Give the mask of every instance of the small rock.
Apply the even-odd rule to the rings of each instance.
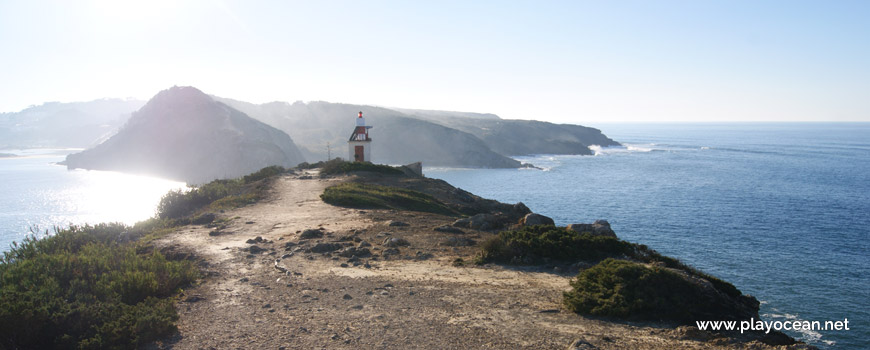
[[[332,243],[318,243],[309,250],[314,253],[323,253],[330,252],[338,250],[342,248],[342,244]]]
[[[250,280],[246,277],[242,278],[238,281],[241,282],[247,282]]]
[[[344,300],[349,300],[353,299],[352,296],[348,295],[350,294],[345,294],[343,297]]]
[[[395,221],[392,220],[388,221],[388,226],[395,227],[399,227],[408,226],[410,225],[406,223],[401,221]]]
[[[368,247],[372,246],[371,243],[368,242],[364,240],[363,240],[359,242],[358,247],[359,248]]]
[[[245,224],[249,224],[248,225],[256,223],[253,221],[246,221]]]
[[[220,234],[223,233],[218,230],[213,230],[208,233],[209,236],[217,236],[222,235]]]
[[[323,237],[323,233],[321,230],[317,229],[306,229],[300,234],[299,238],[302,239],[306,239],[319,238]]]
[[[578,339],[574,341],[569,345],[568,350],[593,350],[598,348],[586,341],[581,339]]]
[[[264,305],[263,304],[262,308],[271,308],[271,304],[268,303]]]
[[[403,238],[388,238],[384,240],[383,245],[387,247],[391,247],[406,246],[410,245],[409,241]]]
[[[205,300],[205,299],[198,295],[193,295],[188,297],[183,301],[187,302],[192,303],[200,301]]]
[[[252,254],[258,254],[267,250],[256,245],[253,245],[245,249],[247,251],[251,253]]]
[[[385,258],[386,257],[394,255],[398,255],[400,254],[400,250],[396,248],[391,248],[384,250],[382,254]]]
[[[339,267],[346,268],[349,266],[347,263],[343,263],[339,265],[341,266]]]
[[[445,225],[437,227],[433,229],[435,230],[435,231],[448,233],[459,234],[464,234],[465,232],[455,227]]]
[[[339,256],[344,257],[366,257],[371,255],[371,251],[367,248],[363,248],[349,247],[338,253]]]

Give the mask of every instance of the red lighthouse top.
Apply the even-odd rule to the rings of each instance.
[[[362,114],[363,114],[361,110],[358,115],[358,118],[362,118]]]

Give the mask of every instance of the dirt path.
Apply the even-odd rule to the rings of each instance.
[[[568,277],[550,273],[512,270],[499,267],[453,267],[451,262],[461,250],[445,248],[417,238],[432,234],[431,226],[446,218],[381,210],[363,211],[333,207],[318,199],[324,188],[342,180],[306,179],[288,175],[277,180],[267,201],[221,214],[233,221],[218,235],[208,235],[213,230],[200,226],[188,226],[158,241],[159,246],[192,250],[206,261],[208,275],[201,285],[186,291],[180,303],[179,336],[154,347],[181,349],[495,349],[564,349],[576,338],[590,343],[586,349],[697,349],[736,348],[732,345],[684,339],[686,332],[593,320],[560,310],[561,291],[568,288]],[[359,260],[308,252],[315,243],[359,244],[353,241],[370,240],[374,256]],[[376,240],[403,235],[413,242],[391,260]],[[300,241],[298,231],[322,226],[323,238]],[[395,228],[385,225],[385,219],[406,219],[409,227]],[[260,235],[266,242],[245,243]],[[252,245],[264,251],[250,252]]]

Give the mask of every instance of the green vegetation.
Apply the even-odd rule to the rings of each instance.
[[[279,165],[274,165],[263,168],[256,172],[246,175],[242,179],[245,184],[249,184],[254,182],[272,177],[286,172],[287,170]]]
[[[702,284],[682,276],[679,272],[658,266],[649,267],[640,263],[609,258],[582,272],[570,282],[572,289],[564,294],[563,303],[568,309],[579,313],[600,316],[653,320],[669,320],[687,322],[702,319],[731,320],[740,318],[739,311],[720,299],[711,291],[705,291]]]
[[[197,187],[192,187],[185,190],[172,190],[162,197],[157,209],[157,217],[161,219],[177,219],[191,215],[202,209],[207,207],[214,210],[231,209],[255,203],[264,196],[266,187],[261,181],[286,172],[284,168],[277,166],[269,166],[242,178],[222,180],[216,180]]]
[[[551,225],[537,225],[503,232],[481,243],[481,250],[475,262],[479,264],[491,262],[517,264],[534,264],[550,261],[559,261],[569,263],[578,261],[599,262],[596,266],[582,272],[572,284],[574,290],[566,293],[564,301],[569,309],[580,313],[604,316],[671,319],[681,321],[697,315],[703,310],[718,310],[715,316],[722,316],[731,311],[716,309],[722,305],[700,297],[701,288],[689,281],[695,278],[707,280],[716,291],[724,297],[740,300],[745,297],[734,285],[704,273],[673,258],[662,255],[644,245],[634,244],[611,237],[581,233]]]
[[[498,236],[483,243],[481,254],[482,262],[525,263],[537,263],[544,259],[550,259],[564,261],[573,261],[582,260],[586,261],[597,260],[613,256],[623,256],[632,254],[634,249],[632,244],[612,237],[596,236],[587,233],[583,234],[560,227],[549,225],[540,225],[536,226],[524,226],[518,230],[506,231],[501,232]]]
[[[388,209],[407,210],[449,215],[457,215],[457,213],[446,205],[429,195],[416,191],[394,187],[357,183],[344,183],[326,188],[321,198],[324,202],[338,206],[357,208]]]
[[[171,261],[147,245],[152,239],[173,230],[175,226],[196,222],[200,224],[223,225],[227,220],[201,211],[232,208],[254,203],[262,197],[267,187],[264,181],[287,170],[274,165],[238,179],[218,180],[183,191],[170,191],[160,201],[156,216],[130,227],[120,224],[105,224],[57,229],[54,235],[37,240],[35,235],[25,238],[22,244],[13,243],[11,249],[0,257],[0,348],[128,349],[135,348],[175,332],[176,313],[173,296],[183,287],[198,278],[197,270],[191,261]]]
[[[71,227],[39,240],[32,236],[25,239],[22,244],[14,244],[0,259],[0,348],[133,348],[170,334],[175,330],[174,322],[177,318],[171,296],[197,278],[197,270],[191,261],[169,261],[158,252],[146,253],[140,245],[129,243],[147,233],[121,224],[101,224],[95,226]]]
[[[330,175],[347,174],[353,172],[363,171],[389,175],[402,175],[405,173],[398,168],[390,166],[370,163],[371,162],[350,162],[337,158],[320,164],[321,169],[320,174],[323,175]]]

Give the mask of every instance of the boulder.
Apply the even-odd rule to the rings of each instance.
[[[468,228],[470,227],[471,219],[472,218],[459,218],[451,225],[455,227]]]
[[[580,233],[588,232],[589,233],[596,236],[603,236],[617,238],[616,234],[611,228],[609,223],[605,220],[597,220],[591,224],[571,224],[567,226],[567,229]]]
[[[497,217],[491,214],[482,213],[472,216],[469,220],[469,228],[486,231],[499,228],[502,225],[499,225]]]
[[[520,224],[525,226],[546,225],[556,225],[553,219],[546,216],[534,213],[527,214],[520,220]]]

